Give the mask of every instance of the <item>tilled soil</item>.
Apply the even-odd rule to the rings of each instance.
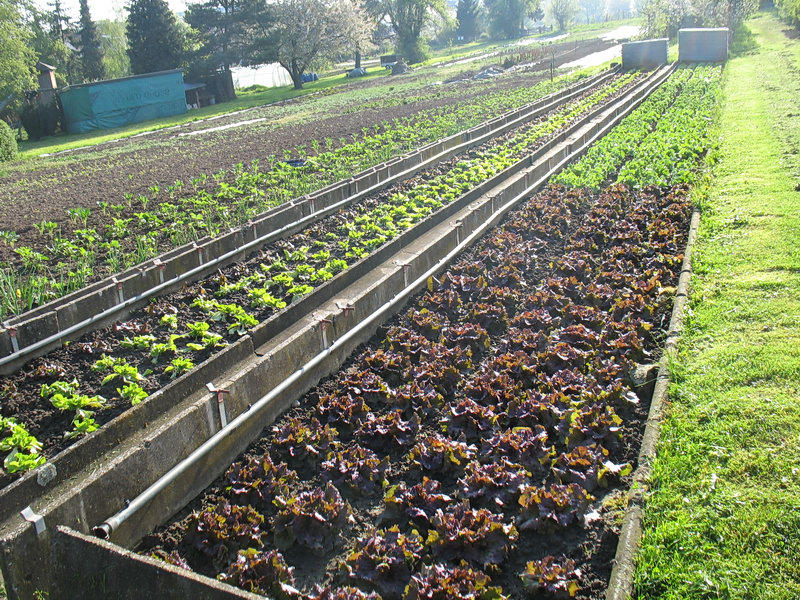
[[[341,224],[352,222],[357,216],[365,214],[397,193],[409,192],[418,186],[448,172],[460,161],[474,158],[549,117],[545,115],[538,119],[428,169],[321,220],[302,232],[264,247],[243,261],[227,267],[215,275],[187,287],[182,291],[163,297],[131,315],[127,321],[85,335],[80,339],[33,362],[13,375],[0,378],[0,415],[17,419],[42,443],[44,456],[53,456],[74,442],[63,435],[72,428],[73,412],[55,409],[40,393],[43,384],[75,380],[79,382],[78,393],[103,396],[107,401],[105,407],[96,411],[93,416],[100,426],[128,409],[130,404],[121,398],[118,389],[124,385],[118,378],[105,385],[100,384],[108,372],[93,372],[92,365],[104,354],[124,359],[138,368],[143,377],[138,385],[151,394],[171,381],[171,374],[164,370],[171,363],[172,354],[153,362],[147,349],[125,349],[120,344],[126,338],[142,335],[154,335],[163,343],[171,334],[186,334],[188,322],[208,321],[211,333],[220,335],[226,343],[233,343],[239,335],[227,329],[225,321],[215,322],[191,303],[200,296],[213,298],[222,285],[234,282],[252,273],[261,272],[260,266],[282,258],[300,247],[311,247],[310,253],[326,250],[331,254],[328,259],[345,259],[344,252],[337,244],[338,235],[323,246],[320,242],[329,232],[338,234]],[[226,303],[237,303],[261,323],[277,315],[273,308],[251,308],[246,288],[220,299]],[[183,354],[198,364],[213,354],[213,348],[200,351],[187,351]],[[164,315],[174,315],[178,318],[174,326],[164,325],[161,320]],[[4,474],[0,476],[0,487],[16,479],[16,475]],[[546,142],[552,135],[538,139],[527,151],[532,151]],[[603,103],[610,102],[624,92],[625,87],[606,98]],[[288,303],[293,299],[287,296],[280,298]],[[193,340],[183,339],[179,345]]]
[[[63,227],[59,235],[41,232],[25,237],[16,247],[0,243],[0,262],[6,262],[10,270],[20,277],[22,287],[39,285],[34,283],[35,277],[28,272],[24,257],[16,248],[25,243],[44,257],[51,257],[43,267],[50,279],[44,278],[45,285],[31,301],[34,307],[71,290],[75,282],[71,279],[79,272],[83,285],[97,281],[125,267],[142,260],[143,242],[148,256],[171,249],[181,235],[186,239],[191,239],[184,228],[169,227],[171,217],[161,214],[161,218],[167,220],[167,227],[160,221],[155,225],[141,221],[142,216],[154,217],[154,213],[136,213],[140,217],[132,220],[117,219],[120,210],[136,210],[127,207],[139,205],[139,200],[129,205],[121,203],[107,210],[94,212],[92,218],[101,227],[112,231],[122,223],[129,233],[123,237],[108,243],[95,244],[91,246],[93,267],[86,269],[79,254],[72,254],[64,260],[64,242],[59,236],[78,241],[79,246],[87,231],[77,231],[84,225],[76,223]],[[229,219],[229,215],[225,209],[226,203],[234,200],[219,200],[215,197],[216,213],[205,215],[211,228],[220,226],[219,219]],[[318,173],[302,174],[300,181],[305,177],[317,178],[321,186],[326,180],[324,169]],[[179,203],[186,201],[180,194],[192,194],[181,189],[166,190],[171,196],[175,195]],[[600,102],[606,103],[618,97],[625,90],[618,88]],[[59,288],[58,278],[69,272],[67,288]],[[15,311],[7,295],[4,310]],[[187,188],[194,189],[204,185],[193,180]],[[581,96],[586,96],[602,89],[596,86]],[[23,294],[22,304],[27,306],[28,296]],[[245,204],[258,201],[254,194]],[[226,184],[220,183],[218,191],[222,194]],[[268,195],[278,193],[273,190],[264,190]],[[174,203],[160,205],[174,208]],[[238,214],[242,207],[234,207]],[[186,217],[182,215],[182,223],[186,223]],[[213,197],[217,192],[211,191]]]
[[[601,512],[601,518],[570,526],[531,530],[523,529],[509,556],[499,567],[486,569],[494,585],[500,585],[510,598],[547,597],[534,594],[522,585],[519,576],[528,561],[541,559],[547,555],[568,557],[580,565],[580,589],[576,597],[583,600],[597,600],[604,596],[618,539],[617,513],[609,501],[630,484],[630,478],[624,477],[614,486],[592,490],[596,500],[591,506]],[[295,420],[302,423],[316,423],[319,400],[347,388],[363,394],[376,414],[386,411],[369,400],[367,391],[346,387],[363,376],[365,358],[376,354],[379,348],[388,349],[395,333],[409,325],[416,308],[431,306],[426,300],[429,292],[423,292],[409,303],[410,309],[382,328],[370,342],[356,351],[340,372],[322,382],[287,413],[236,461],[243,463],[270,455],[275,462],[286,460],[299,476],[299,482],[290,485],[290,497],[316,487],[325,486],[327,480],[319,469],[319,460],[288,456],[280,450],[279,435]],[[295,546],[284,552],[285,560],[293,567],[296,586],[307,593],[316,585],[352,585],[343,568],[351,552],[365,547],[360,539],[380,526],[384,491],[379,489],[371,493],[354,493],[343,485],[338,487],[353,509],[354,521],[339,535],[333,549],[321,556],[313,556]],[[227,477],[221,477],[167,524],[145,538],[137,549],[143,554],[155,554],[209,576],[216,577],[235,554],[235,544],[227,545],[213,559],[201,550],[191,526],[194,511],[200,511],[224,502],[236,502]],[[547,277],[557,275],[553,267],[563,255],[566,243],[581,226],[593,204],[578,205],[565,226],[548,238],[547,244],[536,245],[536,255],[526,262],[531,268],[523,272],[525,284],[520,296],[546,287]],[[613,404],[623,422],[619,443],[609,442],[609,461],[635,465],[649,406],[649,397],[642,397],[640,402]],[[428,412],[412,411],[423,419],[416,440],[445,431],[442,426],[451,416],[449,410],[465,392],[462,383],[481,369],[477,368],[462,374],[463,380],[449,393],[444,392],[444,404]],[[409,458],[408,447],[393,447],[390,443],[378,453],[388,455],[390,467],[385,476],[390,485],[400,484],[409,487],[421,483],[423,473]],[[434,476],[442,493],[452,498],[462,498],[458,476]],[[498,343],[504,334],[493,334],[491,346],[480,359],[482,365],[492,364],[490,359],[504,352]],[[466,251],[458,265],[471,265],[485,257],[486,247]],[[345,429],[337,438],[346,446],[365,441]],[[668,319],[667,306],[662,302],[654,321],[661,330]],[[682,248],[685,243],[686,223],[681,224],[672,248]],[[681,261],[677,260],[671,273],[662,285],[675,285]],[[657,352],[658,338],[654,331],[645,345],[650,354]],[[266,533],[265,551],[272,548],[271,536]],[[513,507],[495,507],[494,511],[514,512]],[[686,200],[677,200],[685,204],[673,214],[685,214]],[[263,530],[270,531],[266,521]]]
[[[126,194],[149,195],[151,186],[156,185],[163,189],[177,180],[187,181],[203,174],[209,175],[239,163],[247,164],[304,144],[308,149],[312,140],[337,139],[359,132],[365,127],[411,116],[432,108],[452,106],[488,92],[534,84],[548,75],[523,72],[496,78],[489,83],[476,81],[458,83],[458,93],[435,94],[408,104],[393,104],[387,108],[374,106],[355,113],[343,106],[341,114],[332,114],[312,120],[310,116],[316,97],[299,98],[290,102],[296,111],[309,113],[305,121],[294,121],[289,125],[282,124],[281,119],[265,121],[233,129],[180,138],[176,133],[268,116],[271,109],[253,109],[232,117],[219,119],[177,130],[170,130],[140,138],[131,138],[78,152],[68,153],[57,159],[38,159],[31,170],[14,170],[0,179],[0,230],[15,231],[21,235],[20,245],[31,242],[36,233],[32,226],[43,221],[55,221],[70,229],[66,214],[69,208],[87,207],[93,210],[88,226],[100,229],[108,220],[96,208],[96,202],[120,203]],[[586,55],[608,46],[607,42],[591,40],[580,44],[576,56]],[[383,82],[378,80],[354,85],[376,85]],[[417,96],[420,91],[411,91],[405,95]]]

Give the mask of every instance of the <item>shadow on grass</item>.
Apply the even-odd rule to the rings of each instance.
[[[759,46],[755,36],[747,25],[743,24],[736,29],[730,47],[730,57],[736,57],[755,53]]]

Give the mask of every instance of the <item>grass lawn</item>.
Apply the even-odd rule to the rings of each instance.
[[[800,40],[791,40],[781,32],[786,28],[772,13],[762,13],[748,24],[755,48],[730,60],[725,73],[725,100],[720,123],[720,161],[704,202],[687,326],[673,370],[674,381],[653,476],[654,489],[645,509],[645,533],[637,563],[636,599],[800,599],[800,190]]]

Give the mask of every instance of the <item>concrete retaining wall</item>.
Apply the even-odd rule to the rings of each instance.
[[[679,49],[679,62],[719,62],[727,60],[729,32],[728,28],[685,28],[678,31]]]
[[[36,472],[28,473],[0,491],[0,522],[19,511],[32,501],[56,488],[101,456],[118,448],[123,441],[134,437],[171,409],[187,399],[199,394],[205,394],[206,382],[216,383],[231,368],[253,354],[255,350],[280,334],[290,326],[299,322],[316,308],[333,298],[406,245],[471,202],[515,172],[520,171],[567,135],[563,132],[528,157],[528,161],[521,161],[468,192],[383,246],[379,250],[360,260],[301,300],[292,304],[255,327],[250,333],[206,360],[195,368],[114,419],[92,435],[83,437],[47,462],[52,474],[44,483]],[[194,436],[187,436],[187,441],[195,442]],[[206,430],[193,429],[201,434]]]
[[[652,69],[667,64],[668,58],[668,38],[654,39],[623,43],[622,46],[622,69]]]
[[[54,563],[56,567],[56,579],[51,597],[65,600],[263,600],[263,596],[256,595],[159,560],[142,556],[95,538],[78,533],[66,527],[59,527],[56,532],[54,546]]]

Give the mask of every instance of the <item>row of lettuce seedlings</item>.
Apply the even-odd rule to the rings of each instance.
[[[9,481],[19,474],[44,464],[47,456],[91,432],[130,406],[138,403],[165,384],[195,367],[200,361],[314,289],[469,190],[502,171],[593,108],[612,100],[639,79],[635,74],[621,76],[599,90],[589,92],[549,115],[471,151],[468,158],[454,159],[427,180],[423,175],[397,187],[398,191],[369,199],[261,252],[247,263],[236,265],[176,296],[155,301],[128,321],[89,335],[33,363],[25,371],[1,379],[2,411],[0,450],[6,453],[1,481]]]
[[[345,370],[315,390],[193,504],[196,510],[146,539],[140,550],[253,591],[281,598],[338,599],[560,597],[601,597],[610,567],[600,556],[613,513],[613,489],[631,471],[647,405],[630,389],[630,369],[657,358],[682,260],[690,208],[690,186],[663,187],[664,180],[694,183],[713,160],[712,126],[719,101],[719,67],[701,67],[681,71],[604,141],[609,159],[594,151],[566,172],[578,186],[618,179],[640,188],[661,183],[638,193],[618,184],[599,194],[553,187],[536,197],[441,278],[407,312]],[[616,151],[631,128],[644,132],[622,151]],[[633,167],[646,157],[655,165],[651,171]],[[308,551],[321,559],[309,567]]]
[[[634,193],[620,186],[598,194],[552,187],[532,199],[430,286],[377,342],[367,347],[347,368],[309,394],[206,493],[198,509],[146,539],[142,551],[255,592],[278,598],[384,598],[518,598],[534,590],[549,597],[588,596],[598,574],[587,568],[600,548],[605,525],[603,500],[630,470],[636,453],[631,444],[647,410],[630,386],[629,373],[639,362],[652,362],[668,315],[681,264],[691,203],[681,190]]]
[[[153,184],[147,194],[125,194],[124,198],[101,202],[95,207],[80,206],[67,209],[68,222],[59,222],[55,216],[34,225],[35,237],[12,231],[0,231],[0,317],[20,313],[81,288],[90,283],[133,266],[170,249],[206,236],[213,236],[239,225],[282,203],[347,178],[360,171],[431,142],[457,133],[504,112],[518,108],[574,83],[582,77],[570,75],[555,80],[503,91],[487,89],[477,97],[452,106],[432,108],[404,119],[394,119],[339,139],[313,140],[307,145],[285,150],[284,156],[270,156],[258,161],[167,185]],[[294,157],[306,162],[298,169],[288,163]]]

